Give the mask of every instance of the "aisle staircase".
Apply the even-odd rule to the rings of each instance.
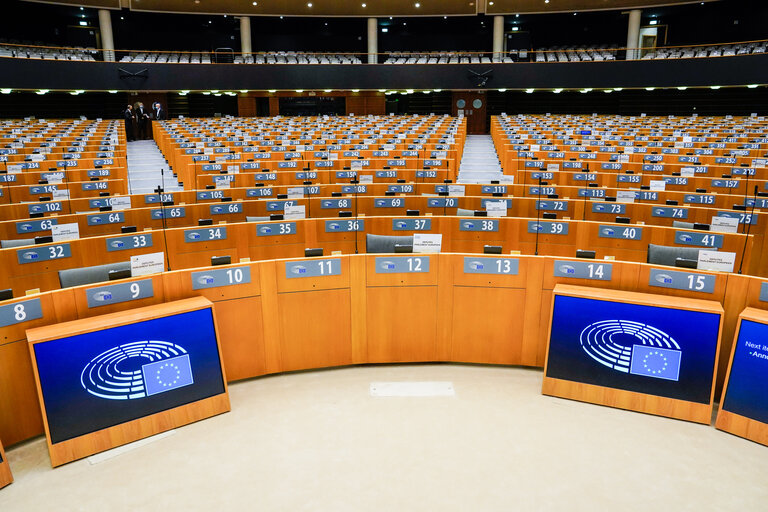
[[[164,192],[170,192],[179,191],[183,189],[174,177],[166,160],[153,140],[128,142],[127,151],[128,173],[130,194],[148,194],[154,192],[157,187],[164,183]]]
[[[499,180],[502,175],[502,171],[498,157],[492,139],[490,135],[468,135],[465,142],[462,158],[459,169],[458,183],[490,183],[491,180]]]

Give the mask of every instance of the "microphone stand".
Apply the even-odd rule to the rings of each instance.
[[[167,222],[165,210],[165,202],[163,201],[164,185],[164,171],[161,167],[161,186],[155,190],[158,194],[159,199],[161,208],[161,215],[165,255],[167,270],[171,272],[171,268],[168,250],[166,230],[167,228]]]
[[[355,250],[355,254],[359,254],[358,245],[358,185],[359,181],[356,176],[354,179],[350,180],[350,182],[353,186],[353,190],[355,199],[355,221],[354,228]]]
[[[538,254],[539,234],[541,230],[540,222],[541,204],[540,206],[541,196],[541,174],[539,177],[538,196],[536,205],[537,217],[536,229],[535,250],[535,255],[539,255]]]
[[[750,214],[749,222],[746,226],[745,238],[739,267],[738,274],[742,274],[742,271],[745,254],[748,238],[753,218],[756,201],[758,191],[758,187],[756,184],[754,187],[754,197],[752,208]]]

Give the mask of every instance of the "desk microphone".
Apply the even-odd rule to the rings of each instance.
[[[755,208],[758,191],[758,187],[756,184],[754,187],[753,203],[749,219],[749,223],[746,224],[745,239],[741,257],[740,262],[738,273],[742,274],[743,263],[749,234],[751,226]]]
[[[536,205],[537,217],[536,229],[535,250],[535,255],[539,255],[538,254],[539,234],[541,230],[540,220],[541,204],[540,206],[541,196],[541,175],[539,175],[538,197]]]

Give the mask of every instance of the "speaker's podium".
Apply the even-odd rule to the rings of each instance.
[[[52,465],[57,466],[102,451],[228,411],[230,407],[212,303],[202,296],[188,299],[27,330],[27,335]]]

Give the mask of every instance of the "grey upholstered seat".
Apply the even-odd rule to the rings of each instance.
[[[0,248],[9,248],[29,246],[35,244],[35,239],[18,239],[16,240],[0,240]]]
[[[675,262],[677,258],[689,259],[694,260],[698,260],[700,248],[692,247],[662,246],[662,245],[649,244],[647,254],[647,263],[671,266],[675,266]]]
[[[93,283],[109,281],[109,271],[126,270],[130,270],[131,266],[130,262],[119,262],[109,264],[71,269],[61,270],[58,272],[61,287],[63,288]]]
[[[395,253],[395,245],[413,245],[413,236],[396,236],[384,235],[366,234],[366,253]]]

